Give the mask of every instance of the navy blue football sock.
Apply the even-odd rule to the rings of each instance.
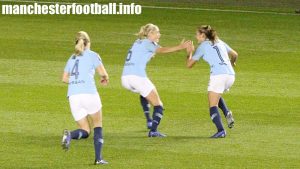
[[[222,110],[225,117],[226,117],[228,112],[230,111],[226,105],[225,101],[221,96],[218,104],[218,107]]]
[[[102,134],[102,127],[95,127],[94,130],[94,142],[95,156],[95,160],[101,160],[102,158],[101,152],[102,150],[102,146],[104,142]]]
[[[74,139],[84,139],[89,137],[89,133],[85,130],[81,129],[78,129],[70,132],[71,134],[71,138]]]
[[[218,109],[215,105],[214,107],[211,107],[210,110],[210,116],[213,122],[216,126],[218,130],[218,132],[223,131],[224,129],[222,124],[221,117],[219,113]]]
[[[148,122],[153,120],[151,118],[150,115],[150,105],[146,98],[144,98],[144,97],[140,95],[140,102],[142,106],[145,116]]]
[[[152,132],[156,132],[157,130],[158,125],[159,125],[161,120],[163,116],[163,107],[161,106],[154,106],[153,117],[152,126],[151,130]]]

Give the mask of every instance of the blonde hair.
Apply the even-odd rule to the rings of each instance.
[[[81,31],[76,34],[75,43],[75,55],[77,56],[81,55],[81,54],[84,50],[86,46],[90,43],[90,39],[88,34],[86,32],[82,31]]]
[[[138,38],[141,39],[147,38],[148,34],[155,31],[159,31],[159,30],[158,26],[151,23],[149,23],[141,27],[139,33],[137,33]]]

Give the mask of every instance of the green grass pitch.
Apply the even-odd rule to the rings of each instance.
[[[93,16],[89,15],[67,16],[8,16],[0,15],[0,159],[0,168],[153,168],[171,169],[176,168],[265,168],[300,168],[300,30],[300,16],[290,14],[286,15],[279,14],[192,10],[180,10],[143,8],[142,16]],[[195,28],[201,24],[209,24],[216,28],[220,37],[239,53],[236,71],[236,81],[230,92],[223,96],[234,115],[237,125],[232,129],[227,129],[228,136],[224,139],[208,139],[215,132],[215,128],[209,117],[206,91],[209,75],[209,66],[202,61],[192,69],[185,68],[185,52],[181,52],[156,56],[147,67],[148,75],[156,86],[164,103],[165,114],[159,129],[169,137],[161,139],[146,138],[147,133],[144,116],[137,95],[123,89],[120,83],[120,78],[124,61],[128,50],[135,39],[134,35],[141,26],[150,22],[156,24],[160,27],[162,35],[160,44],[163,46],[176,45],[184,38],[194,40]],[[88,32],[92,42],[92,49],[100,53],[110,77],[110,84],[106,87],[97,86],[103,102],[104,130],[105,141],[103,155],[110,164],[106,166],[93,166],[94,155],[92,134],[87,140],[73,141],[69,152],[64,152],[60,146],[62,129],[75,129],[76,125],[71,115],[66,97],[67,86],[61,83],[61,76],[64,66],[74,47],[74,35],[81,30]],[[177,6],[190,6],[179,2],[164,1],[164,3],[153,2],[154,5]],[[191,7],[202,7],[215,8],[214,5],[195,3]],[[274,12],[281,7],[277,5],[262,9]],[[223,4],[222,8],[235,9],[240,7]],[[284,6],[280,12],[292,10],[291,6]],[[256,8],[252,6],[241,6],[244,10]],[[147,1],[148,6],[152,2]]]

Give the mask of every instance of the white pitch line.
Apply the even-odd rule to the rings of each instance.
[[[294,16],[299,15],[300,17],[300,14],[292,13],[275,12],[261,11],[242,10],[238,10],[222,9],[204,8],[197,8],[179,7],[168,7],[150,6],[142,6],[143,8],[156,9],[161,9],[178,10],[182,10],[201,11],[207,11],[222,12],[241,13],[246,13],[261,14],[265,14],[284,15],[289,15]],[[54,2],[44,1],[40,1],[16,0],[0,0],[0,2],[9,2],[28,3],[32,3],[51,4],[73,4],[73,3],[85,5],[83,4],[90,4],[88,3],[69,2]]]

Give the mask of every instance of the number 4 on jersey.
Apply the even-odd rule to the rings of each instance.
[[[75,79],[78,79],[79,73],[78,68],[79,64],[79,60],[76,60],[76,61],[73,67],[71,72],[71,76],[75,76]]]

